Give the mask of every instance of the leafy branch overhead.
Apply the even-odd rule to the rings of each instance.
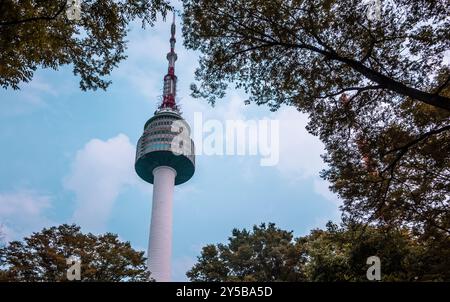
[[[195,73],[198,83],[192,85],[193,96],[206,98],[213,104],[224,96],[228,85],[233,82],[237,88],[243,88],[249,95],[249,101],[277,110],[282,105],[295,106],[298,110],[309,114],[310,120],[307,129],[325,143],[326,152],[323,156],[329,167],[321,175],[331,183],[331,187],[344,201],[344,214],[356,220],[403,225],[410,228],[422,236],[450,236],[450,69],[449,65],[450,33],[450,7],[447,0],[406,0],[382,1],[380,19],[367,17],[368,4],[358,0],[288,0],[184,0],[183,28],[184,42],[188,48],[201,51],[200,66]]]
[[[228,81],[236,81],[238,87],[242,87],[252,95],[251,99],[259,104],[269,104],[274,110],[282,104],[294,104],[303,110],[311,109],[318,99],[335,95],[343,92],[382,91],[396,103],[407,97],[450,111],[450,98],[440,93],[449,85],[450,70],[442,64],[443,53],[450,48],[450,9],[446,0],[421,1],[399,0],[393,4],[386,1],[380,20],[367,19],[367,6],[360,1],[352,0],[341,1],[325,0],[306,1],[298,0],[287,1],[279,0],[220,1],[204,0],[184,0],[184,31],[185,45],[189,48],[200,50],[202,54],[200,65],[196,75],[202,86],[194,91],[196,95],[207,97],[212,102],[223,93]],[[433,77],[444,73],[442,80],[436,82]]]
[[[68,0],[44,1],[28,0],[24,1],[0,0],[0,85],[5,88],[19,89],[20,82],[30,82],[35,71],[40,67],[58,69],[61,65],[72,64],[74,73],[81,77],[80,86],[82,90],[102,88],[106,89],[110,83],[107,77],[118,63],[125,58],[124,52],[126,45],[125,39],[130,23],[137,19],[142,20],[142,26],[153,25],[160,12],[164,17],[171,8],[165,0],[128,0],[124,1],[102,0],[87,0],[81,1],[81,21],[69,20],[66,14]]]

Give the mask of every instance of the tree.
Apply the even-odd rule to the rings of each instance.
[[[287,1],[279,0],[264,1],[260,0],[215,1],[211,0],[184,0],[183,31],[186,47],[202,51],[203,55],[196,76],[202,81],[201,92],[213,102],[216,96],[222,96],[227,81],[239,81],[237,85],[252,93],[250,99],[260,104],[267,103],[275,109],[284,103],[298,105],[302,109],[308,109],[321,99],[339,95],[343,92],[374,92],[383,91],[397,102],[407,97],[450,111],[450,98],[440,94],[450,83],[450,70],[442,62],[443,53],[450,48],[450,26],[448,2],[444,0],[399,0],[391,4],[385,3],[382,16],[379,20],[367,18],[366,7],[361,1],[349,0],[345,1],[323,0],[308,1],[298,0]],[[440,71],[444,75],[441,81],[435,84],[429,76]]]
[[[80,86],[82,90],[102,88],[106,89],[111,82],[104,78],[109,75],[113,68],[126,57],[124,53],[126,46],[125,38],[129,24],[136,19],[142,20],[142,26],[148,25],[152,26],[159,12],[164,16],[170,8],[167,2],[163,0],[128,0],[124,1],[102,0],[85,0],[81,2],[81,17],[79,21],[69,19],[66,13],[70,1],[64,0],[28,0],[24,1],[6,0],[0,0],[0,85],[7,88],[19,89],[20,82],[27,82],[31,80],[35,70],[39,67],[58,69],[61,65],[72,64],[74,74],[81,77]]]
[[[304,0],[244,0],[225,1],[199,0],[184,0],[183,33],[187,47],[201,52],[200,66],[195,74],[201,86],[192,85],[193,96],[206,98],[213,104],[224,95],[228,84],[233,82],[249,94],[249,100],[276,110],[283,105],[291,105],[310,115],[309,131],[324,141],[327,152],[324,157],[330,168],[322,172],[322,176],[331,182],[331,187],[344,201],[344,211],[350,218],[364,222],[388,223],[411,228],[424,236],[450,237],[450,192],[450,67],[442,58],[450,46],[450,8],[445,0],[410,0],[382,1],[380,18],[369,18],[364,1]]]
[[[208,245],[204,247],[198,261],[187,274],[191,281],[305,281],[324,282],[347,281],[367,281],[366,272],[369,267],[366,263],[368,257],[373,256],[379,257],[381,262],[382,281],[450,281],[450,241],[438,247],[444,241],[438,240],[419,241],[408,229],[364,225],[346,221],[339,226],[329,222],[325,230],[317,229],[311,231],[309,235],[292,240],[292,233],[277,228],[271,223],[267,229],[263,223],[260,227],[255,226],[253,232],[233,230],[233,237],[229,238],[229,244]],[[288,245],[274,244],[255,244],[254,238],[258,232],[260,238],[270,238],[280,234],[290,234],[286,238]],[[283,263],[282,269],[275,269],[274,263]]]
[[[301,269],[303,259],[300,251],[294,243],[292,232],[285,231],[278,228],[271,223],[267,225],[254,226],[252,231],[234,229],[227,245],[223,244],[213,245],[208,245],[204,247],[197,263],[187,274],[191,281],[253,281],[257,282],[266,281],[300,281],[304,280],[304,275]]]
[[[310,131],[320,136],[325,145],[327,153],[323,157],[330,168],[322,172],[322,176],[330,181],[332,190],[338,193],[344,200],[343,211],[350,217],[361,222],[371,221],[385,224],[398,225],[411,228],[415,233],[424,237],[439,237],[445,240],[450,240],[450,123],[448,114],[429,105],[415,103],[410,100],[387,110],[378,107],[377,103],[373,102],[360,111],[357,107],[330,104],[323,114],[312,117],[309,127]]]
[[[83,234],[78,226],[64,224],[57,227],[45,228],[41,231],[24,238],[24,242],[13,241],[0,250],[0,281],[67,281],[66,273],[69,266],[66,261],[73,257],[81,259],[81,281],[149,281],[149,275],[145,263],[144,252],[135,251],[128,242],[120,242],[116,234],[108,233],[98,236],[89,233]]]
[[[325,230],[312,230],[310,235],[298,239],[299,244],[305,246],[310,260],[305,267],[310,281],[328,282],[341,281],[367,281],[366,273],[368,268],[366,261],[368,257],[375,256],[380,258],[382,281],[423,281],[428,280],[421,275],[419,271],[420,261],[424,260],[429,264],[432,259],[422,259],[423,250],[418,243],[406,230],[381,227],[376,228],[366,225],[352,224],[340,227],[330,222]],[[440,274],[446,274],[445,270],[440,270]]]

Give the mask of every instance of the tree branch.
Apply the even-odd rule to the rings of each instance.
[[[67,3],[65,0],[63,4],[55,14],[56,15],[50,16],[40,16],[23,19],[19,20],[15,20],[9,21],[0,22],[0,26],[6,26],[23,24],[24,23],[37,21],[41,20],[45,20],[50,21],[55,19],[65,10]]]
[[[317,98],[324,99],[324,98],[333,97],[341,94],[347,91],[355,91],[362,92],[362,91],[378,89],[382,88],[382,86],[378,85],[368,85],[370,86],[360,87],[351,87],[345,88],[337,92],[329,94],[326,94],[322,96],[318,96]]]
[[[272,46],[275,44],[273,43],[265,43],[267,44],[258,45],[241,50],[234,53],[227,59],[230,60],[231,60],[238,55],[246,52],[263,48]]]
[[[434,93],[436,95],[438,95],[443,89],[450,84],[450,74],[445,81],[438,87]]]
[[[445,131],[450,130],[450,125],[448,125],[441,128],[435,129],[434,129],[421,135],[417,138],[405,145],[391,150],[382,155],[383,157],[391,153],[402,150],[403,149],[407,149],[423,140],[424,140],[433,135],[441,133]]]
[[[383,173],[389,170],[390,170],[392,175],[394,168],[395,170],[395,166],[398,162],[408,151],[413,145],[417,144],[422,141],[428,139],[430,136],[438,134],[448,130],[450,130],[450,125],[448,125],[441,128],[432,130],[421,135],[417,138],[406,144],[400,147],[391,150],[382,155],[382,157],[395,152],[398,152],[393,162],[392,162],[381,172]]]
[[[445,110],[450,111],[450,98],[422,91],[418,89],[406,86],[406,85],[367,67],[362,63],[349,58],[345,58],[338,55],[338,53],[321,50],[318,52],[330,58],[346,64],[363,75],[370,80],[385,88],[405,96],[408,96],[414,99]],[[309,50],[318,51],[312,47],[308,47]],[[303,44],[299,48],[306,48]]]
[[[328,48],[326,44],[316,35],[311,35],[314,37],[321,47],[317,47],[301,41],[297,43],[284,42],[258,30],[241,22],[226,12],[218,8],[217,12],[227,16],[231,22],[235,24],[237,33],[245,37],[245,33],[240,33],[239,28],[250,31],[256,35],[252,38],[263,44],[272,44],[273,47],[278,45],[290,48],[295,48],[307,50],[320,54],[328,59],[340,62],[345,64],[354,70],[358,72],[368,79],[374,82],[383,88],[425,103],[445,110],[450,112],[450,98],[434,93],[429,93],[406,85],[365,65],[363,62],[359,61],[339,55],[335,50]]]

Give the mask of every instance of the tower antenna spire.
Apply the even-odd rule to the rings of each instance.
[[[160,109],[171,109],[178,112],[178,108],[175,100],[176,92],[176,86],[177,78],[175,74],[175,62],[177,59],[177,55],[175,52],[175,46],[176,40],[175,35],[176,31],[175,18],[175,9],[173,12],[173,18],[171,26],[171,36],[169,41],[170,43],[170,51],[167,55],[168,65],[168,73],[164,77],[163,97],[163,101],[159,108]]]

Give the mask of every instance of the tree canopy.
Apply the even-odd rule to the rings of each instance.
[[[206,98],[213,104],[224,95],[228,85],[233,82],[237,88],[242,88],[249,94],[249,100],[276,110],[283,105],[290,105],[309,115],[310,119],[307,129],[323,141],[328,152],[323,156],[329,167],[321,175],[331,182],[331,187],[343,200],[345,214],[359,221],[395,224],[411,228],[424,236],[436,236],[448,239],[450,235],[450,168],[450,66],[443,58],[450,47],[450,8],[446,0],[413,0],[379,1],[381,13],[378,18],[369,18],[367,13],[369,2],[353,0],[338,1],[332,0],[232,0],[184,0],[183,32],[185,47],[201,51],[200,65],[196,72],[198,83],[192,85],[193,96]]]
[[[70,1],[64,0],[28,0],[24,1],[6,0],[0,0],[0,85],[5,88],[18,89],[20,83],[30,81],[36,69],[40,67],[58,69],[61,65],[72,64],[74,74],[81,77],[80,86],[82,90],[102,88],[106,89],[110,83],[107,77],[116,65],[125,58],[126,43],[125,39],[129,24],[137,19],[142,20],[142,26],[148,25],[152,26],[159,12],[165,16],[170,7],[165,0],[128,0],[124,1],[104,0],[87,0],[81,1],[81,20],[70,20],[66,13]]]
[[[380,257],[381,281],[445,281],[450,279],[448,272],[450,264],[447,260],[450,242],[444,243],[438,240],[423,241],[412,234],[409,230],[400,228],[392,228],[384,226],[378,227],[367,225],[351,223],[339,226],[329,222],[325,230],[316,229],[311,231],[310,235],[298,238],[297,243],[304,248],[309,260],[305,266],[306,275],[310,281],[328,282],[341,281],[367,281],[366,273],[369,266],[366,261],[368,257],[375,256]]]
[[[208,245],[204,247],[197,263],[187,274],[191,281],[208,281],[212,282],[225,281],[251,281],[255,282],[274,281],[304,281],[304,275],[301,269],[301,264],[305,261],[302,258],[301,252],[293,242],[293,236],[292,232],[285,231],[278,228],[273,224],[262,224],[259,226],[254,226],[252,231],[234,229],[230,238],[228,244]]]
[[[260,104],[269,104],[274,110],[282,104],[294,104],[305,110],[315,106],[318,100],[339,95],[344,92],[367,93],[384,92],[392,102],[401,101],[407,97],[450,111],[450,98],[441,94],[444,89],[449,87],[450,73],[448,66],[442,64],[442,59],[450,44],[450,9],[446,0],[399,0],[394,3],[384,1],[383,14],[377,21],[367,17],[367,5],[357,0],[336,1],[332,0],[305,1],[301,0],[248,0],[184,0],[183,31],[186,47],[202,51],[200,66],[196,74],[201,83],[199,93],[214,102],[216,96],[221,96],[227,81],[237,81],[237,85],[244,88],[251,93],[250,99]]]
[[[331,182],[331,189],[338,193],[344,200],[343,210],[350,216],[358,220],[401,225],[413,229],[415,233],[425,237],[436,236],[450,241],[450,130],[449,114],[428,105],[408,101],[390,110],[383,110],[374,102],[361,111],[351,106],[344,108],[335,108],[328,110],[322,116],[316,115],[311,119],[309,130],[320,136],[325,145],[327,153],[323,157],[330,168],[322,172],[322,176]]]
[[[197,263],[186,274],[191,281],[328,281],[367,281],[366,273],[369,267],[366,263],[368,257],[375,256],[380,257],[382,281],[448,281],[450,268],[449,256],[450,246],[448,240],[444,246],[441,241],[420,241],[407,229],[380,227],[351,223],[344,223],[340,226],[329,222],[325,230],[315,229],[308,235],[293,239],[293,233],[279,229],[273,224],[254,226],[252,231],[242,230],[234,230],[227,244],[207,245],[203,249]]]
[[[0,250],[0,281],[67,281],[67,259],[74,258],[81,260],[81,281],[148,281],[150,277],[145,262],[144,252],[135,251],[128,242],[121,242],[116,234],[108,233],[97,236],[90,233],[86,234],[81,233],[79,226],[63,224],[57,227],[46,228],[27,237],[23,241],[12,241]]]

